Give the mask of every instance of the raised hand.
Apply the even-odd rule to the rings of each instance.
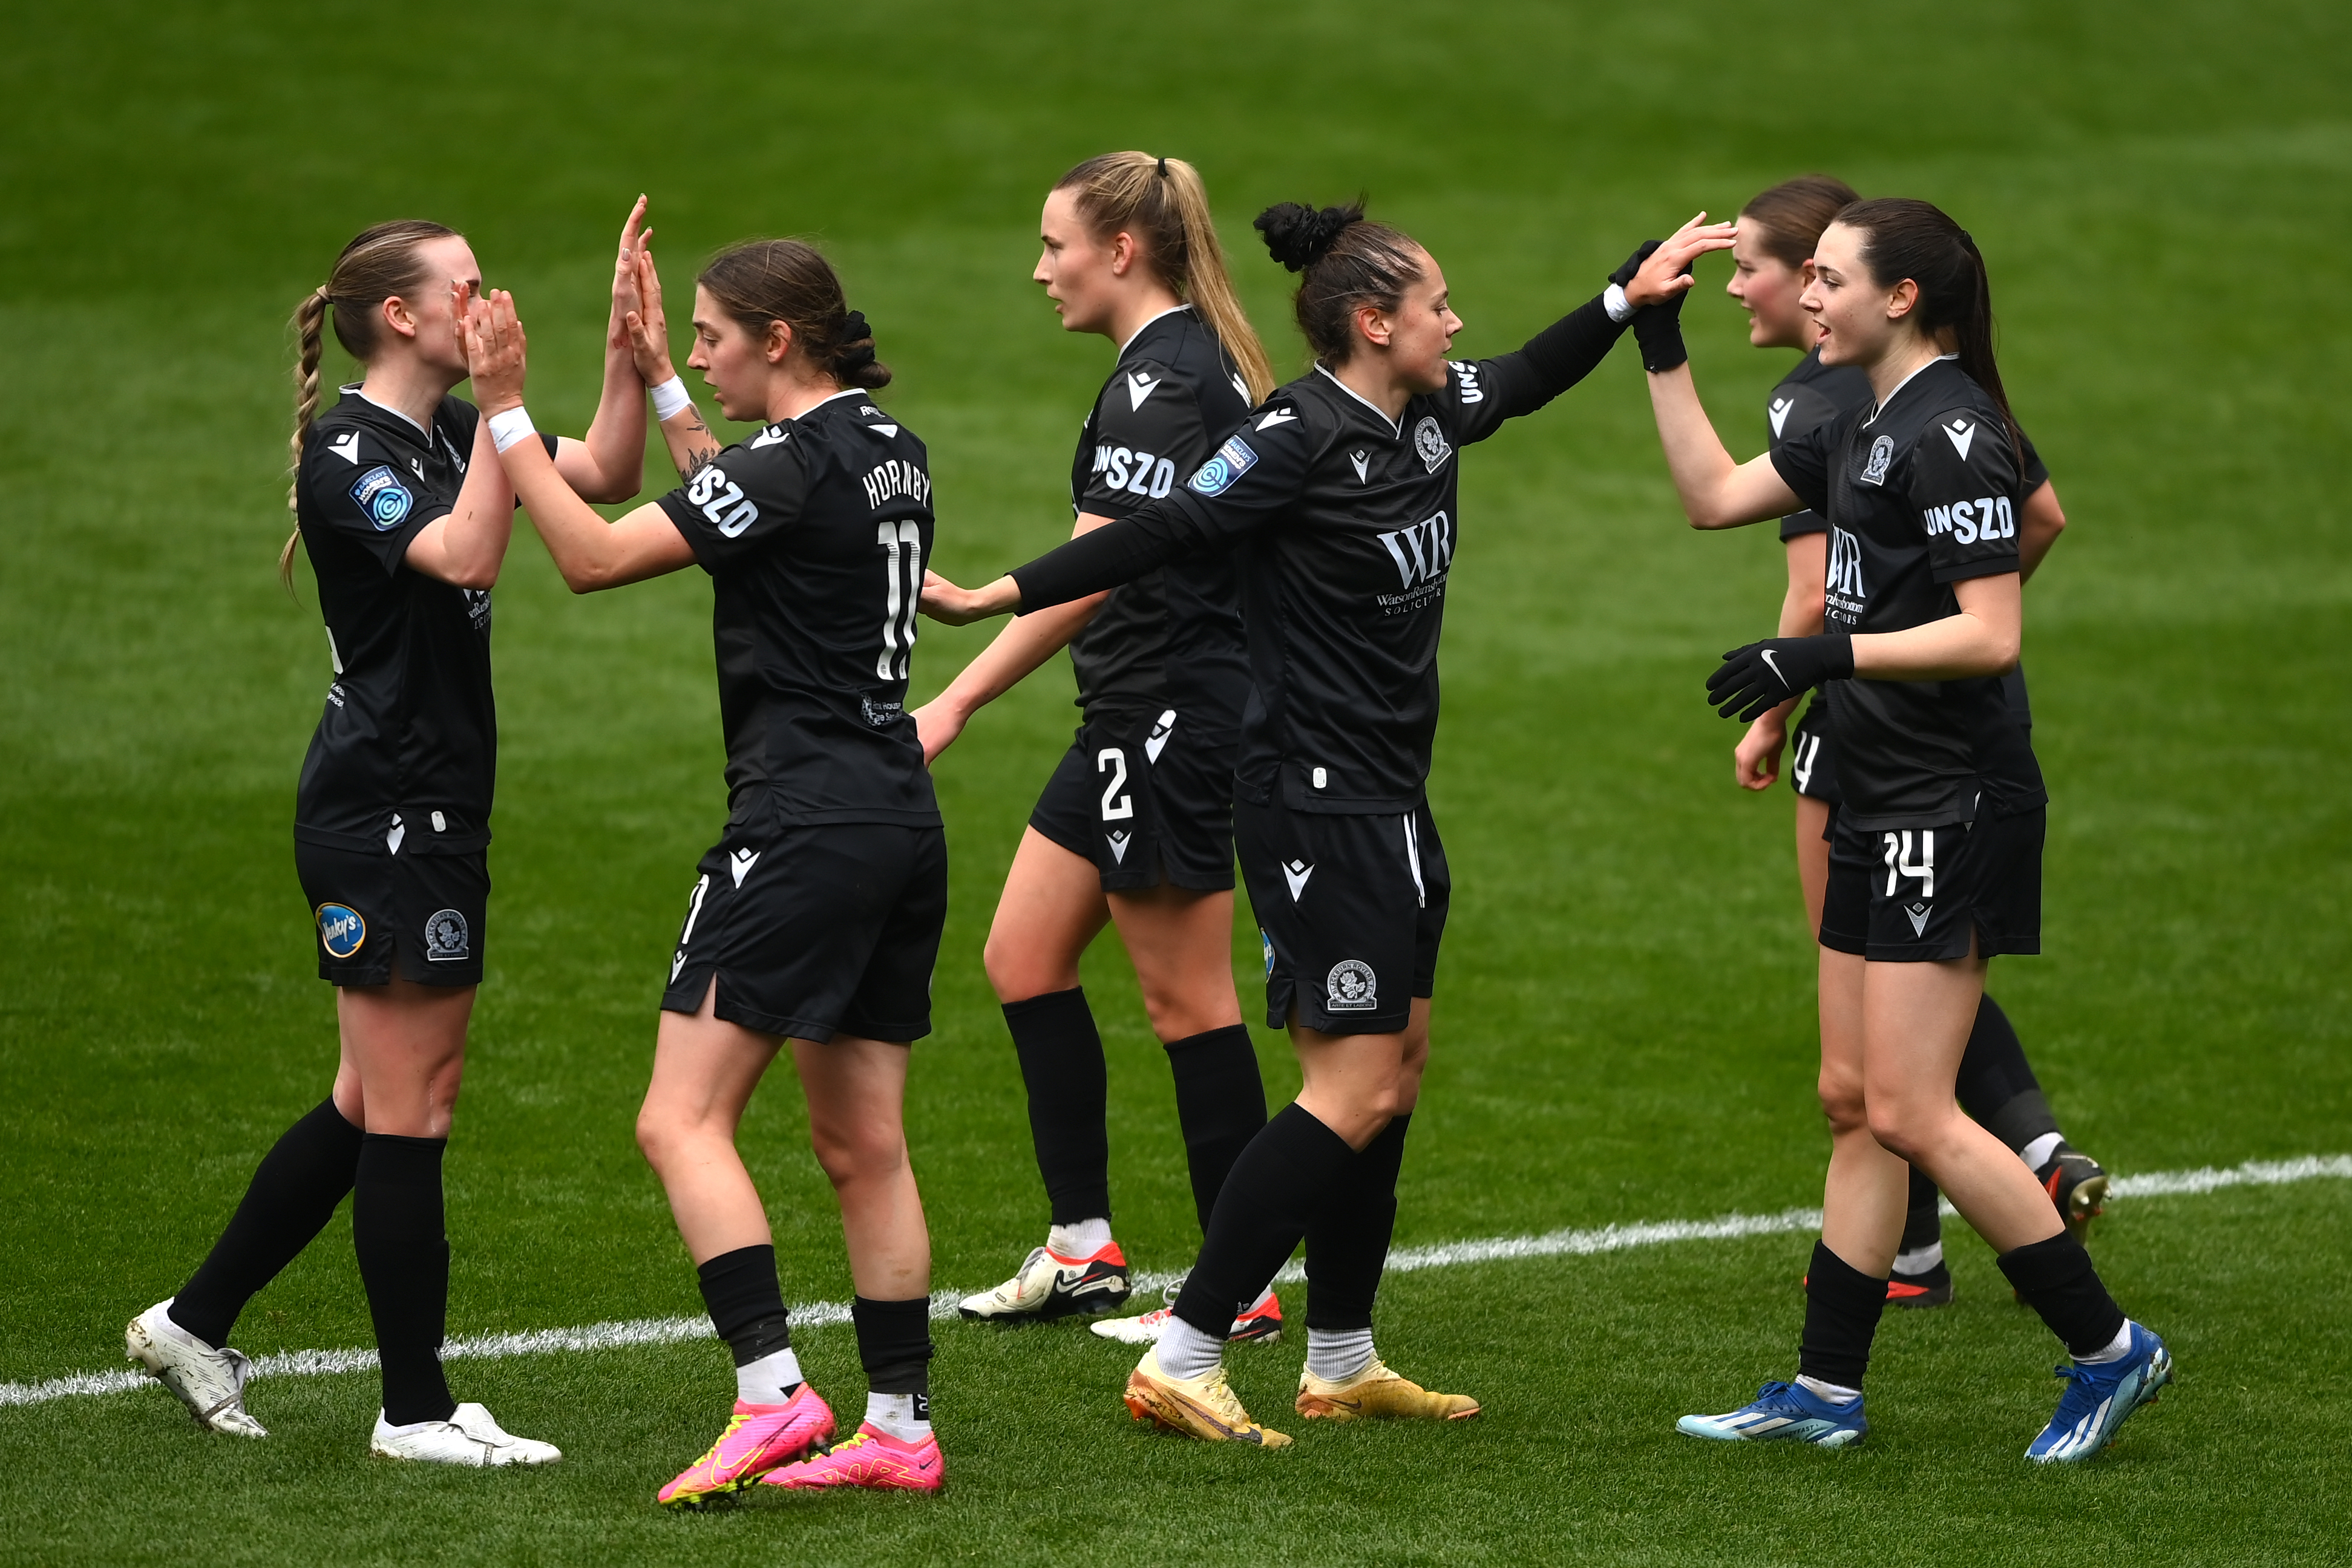
[[[649,387],[661,385],[677,376],[671,359],[659,278],[650,250],[651,229],[646,229],[635,247],[635,308],[623,318],[639,375]]]
[[[523,405],[527,342],[509,290],[493,290],[474,300],[459,325],[477,404],[485,418]]]
[[[1737,226],[1735,223],[1708,224],[1703,210],[1643,257],[1630,280],[1623,284],[1628,300],[1637,308],[1661,304],[1687,291],[1696,283],[1689,268],[1699,256],[1733,246]]]
[[[643,241],[641,231],[647,208],[647,198],[641,193],[629,212],[620,236],[612,287],[612,304],[608,324],[607,350],[634,354],[635,343],[628,322],[631,316],[641,313],[639,248]]]

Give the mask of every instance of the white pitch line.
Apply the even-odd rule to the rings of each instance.
[[[1817,1208],[1792,1208],[1768,1215],[1728,1214],[1713,1219],[1635,1223],[1402,1249],[1391,1253],[1385,1270],[1402,1272],[1492,1261],[1561,1256],[1584,1256],[1689,1240],[1721,1239],[1818,1229],[1822,1216]],[[464,1337],[448,1341],[441,1350],[444,1360],[501,1358],[532,1354],[589,1352],[706,1339],[711,1332],[705,1316],[606,1322],[575,1328]],[[2200,1195],[2233,1186],[2280,1185],[2320,1178],[2352,1179],[2352,1155],[2334,1155],[2122,1176],[2111,1182],[2109,1199]],[[152,1383],[143,1373],[114,1371],[78,1374],[31,1384],[0,1383],[0,1408],[123,1392]],[[289,1351],[259,1358],[253,1364],[252,1378],[317,1375],[372,1370],[379,1364],[374,1350]],[[847,1302],[815,1302],[791,1307],[794,1328],[812,1329],[851,1322]],[[1163,1289],[1183,1277],[1175,1272],[1136,1275],[1137,1293]],[[932,1297],[932,1317],[954,1318],[959,1293],[940,1291]],[[1304,1279],[1303,1265],[1294,1260],[1276,1278],[1285,1281]]]

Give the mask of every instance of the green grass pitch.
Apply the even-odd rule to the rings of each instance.
[[[2044,955],[1994,975],[2073,1138],[2126,1174],[2352,1149],[2352,820],[2347,813],[2352,175],[2352,11],[2295,0],[1831,7],[1204,3],[1187,7],[520,4],[487,8],[89,2],[11,15],[0,52],[0,1383],[118,1366],[121,1323],[192,1269],[272,1137],[325,1091],[334,1042],[288,850],[291,788],[328,672],[312,591],[280,591],[287,311],[359,226],[412,214],[460,225],[530,325],[540,423],[575,432],[590,413],[608,244],[629,199],[647,190],[672,289],[717,245],[756,232],[819,235],[900,375],[886,400],[931,443],[943,570],[977,580],[1066,531],[1068,444],[1109,350],[1059,333],[1027,275],[1044,188],[1084,154],[1137,145],[1202,165],[1250,307],[1282,366],[1299,363],[1282,283],[1245,225],[1265,202],[1369,192],[1447,267],[1471,355],[1507,349],[1587,296],[1635,240],[1807,169],[1945,204],[1991,258],[2011,396],[2055,473],[2074,527],[2030,594],[2029,651],[2053,806]],[[712,1343],[461,1363],[456,1386],[569,1455],[545,1474],[422,1473],[366,1459],[372,1375],[257,1384],[267,1444],[205,1437],[156,1389],[0,1408],[0,1561],[45,1562],[2345,1562],[2352,1186],[2319,1182],[2117,1204],[2092,1242],[2122,1301],[2172,1339],[2181,1383],[2095,1466],[2051,1475],[2019,1458],[2054,1396],[2053,1347],[1956,1221],[1957,1305],[1886,1322],[1863,1451],[1720,1450],[1674,1435],[1677,1413],[1727,1407],[1792,1364],[1805,1239],[1789,1235],[1397,1274],[1382,1295],[1383,1351],[1488,1412],[1460,1429],[1308,1430],[1281,1455],[1213,1451],[1131,1427],[1116,1398],[1128,1354],[1076,1330],[940,1325],[936,1384],[950,1490],[936,1500],[840,1496],[672,1519],[650,1494],[710,1437],[729,1369]],[[1404,1176],[1400,1246],[1818,1202],[1809,951],[1796,910],[1786,796],[1743,798],[1698,683],[1716,653],[1769,625],[1780,570],[1768,536],[1698,537],[1679,525],[1631,352],[1467,459],[1433,800],[1456,874],[1428,1088]],[[490,959],[450,1172],[456,1334],[693,1312],[693,1275],[631,1138],[667,944],[723,800],[701,577],[575,601],[520,530],[498,600],[502,756]],[[955,902],[908,1113],[943,1286],[1000,1279],[1044,1224],[1015,1073],[978,954],[1004,864],[1072,716],[1052,670],[983,716],[941,766]],[[1118,1228],[1140,1268],[1181,1269],[1195,1240],[1165,1072],[1112,942],[1087,967],[1110,1050]],[[745,1126],[794,1301],[846,1299],[836,1224],[784,1081]],[[370,1343],[342,1219],[242,1321],[249,1353]],[[1699,385],[1743,454],[1786,357],[1748,350],[1717,262],[1686,313]],[[1242,1395],[1281,1426],[1301,1346],[1236,1353]],[[862,1386],[845,1329],[803,1335],[818,1385],[853,1413]],[[934,692],[986,635],[926,625],[916,682]],[[1271,1092],[1297,1083],[1281,1039],[1259,1036]],[[1236,970],[1258,995],[1246,920]]]

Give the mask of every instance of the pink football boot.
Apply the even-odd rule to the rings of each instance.
[[[919,1444],[908,1444],[866,1423],[845,1442],[801,1461],[772,1470],[760,1478],[760,1483],[801,1490],[839,1487],[937,1492],[944,1482],[943,1458],[935,1437],[927,1437]]]
[[[786,1403],[773,1405],[736,1402],[728,1426],[705,1454],[657,1493],[656,1502],[668,1508],[693,1508],[716,1496],[739,1490],[831,1437],[836,1427],[832,1410],[805,1381]]]

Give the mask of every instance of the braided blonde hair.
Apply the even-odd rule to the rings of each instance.
[[[385,298],[413,293],[427,277],[416,252],[425,242],[455,235],[456,231],[425,220],[399,220],[373,226],[353,238],[340,254],[326,282],[302,299],[289,322],[298,340],[294,370],[295,421],[289,442],[289,511],[299,515],[299,474],[306,443],[317,413],[324,326],[333,305],[332,325],[340,345],[354,358],[365,362],[376,346],[377,308]],[[291,591],[294,553],[302,537],[299,521],[278,556],[278,574]]]

